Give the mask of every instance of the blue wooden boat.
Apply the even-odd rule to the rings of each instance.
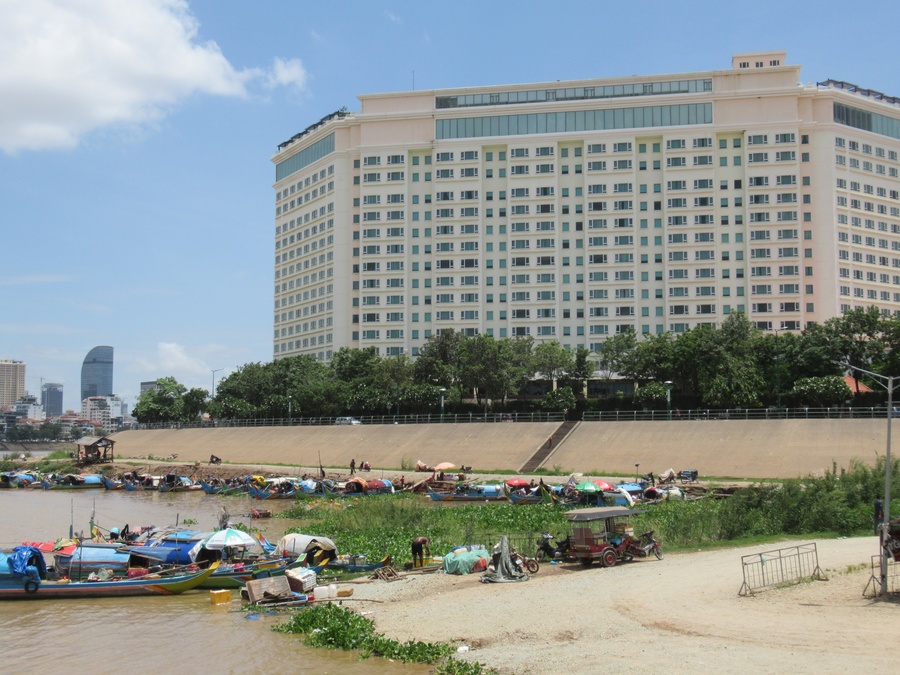
[[[482,484],[478,485],[461,485],[451,492],[439,492],[435,491],[428,485],[427,492],[430,498],[434,501],[500,501],[506,499],[505,486],[500,484]]]
[[[277,489],[260,488],[250,483],[248,490],[250,497],[258,500],[271,499],[294,499],[297,495],[297,490],[292,484],[290,488],[285,490]]]
[[[0,473],[0,489],[5,488],[10,489],[27,487],[40,482],[40,478],[38,474],[31,472],[25,472],[9,471]]]
[[[330,560],[324,568],[329,571],[340,571],[348,573],[356,573],[369,572],[391,564],[392,559],[389,554],[379,561],[368,563],[365,556],[348,555],[338,557]]]
[[[0,600],[63,599],[76,598],[118,597],[179,594],[197,587],[216,571],[219,563],[214,563],[204,570],[196,569],[169,575],[151,574],[130,579],[116,579],[105,581],[71,581],[67,579],[55,581],[47,580],[47,567],[40,549],[29,546],[18,546],[10,553],[0,553]]]
[[[207,531],[176,529],[167,529],[150,535],[143,545],[130,546],[126,549],[135,557],[142,559],[139,565],[143,566],[158,565],[188,565],[195,562],[189,553],[193,548],[214,533]]]
[[[218,494],[222,492],[225,486],[221,484],[212,484],[202,479],[198,479],[201,487],[206,494]]]
[[[120,480],[118,481],[111,479],[103,474],[102,479],[104,486],[107,490],[120,490],[124,488],[124,482]]]
[[[158,489],[161,492],[180,492],[201,491],[202,487],[187,476],[178,476],[174,474],[168,474],[159,482]]]
[[[47,477],[41,479],[41,487],[46,490],[57,489],[101,489],[105,487],[101,475],[95,474],[88,475],[70,474],[66,474],[65,476]]]
[[[93,574],[99,574],[108,569],[114,578],[120,578],[146,575],[162,565],[162,560],[141,555],[143,547],[132,548],[120,543],[103,543],[83,542],[78,547],[69,547],[63,551],[54,552],[54,566],[58,575],[74,581],[85,581]],[[198,586],[212,589],[239,588],[245,585],[247,581],[281,575],[288,569],[302,567],[302,561],[298,559],[265,557],[267,558],[221,560],[215,572]],[[209,561],[196,561],[202,565]]]
[[[527,491],[526,494],[522,494],[510,489],[507,486],[506,491],[506,496],[509,502],[517,505],[540,504],[544,502],[544,496],[542,490],[539,489],[535,492]]]

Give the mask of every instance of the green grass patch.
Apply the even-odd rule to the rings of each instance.
[[[302,635],[306,646],[358,651],[361,659],[377,656],[408,663],[436,664],[440,662],[442,666],[436,672],[448,675],[477,675],[488,672],[480,664],[457,661],[450,656],[456,652],[456,648],[451,644],[416,641],[399,642],[376,632],[373,621],[339,605],[328,603],[305,608],[287,621],[273,627],[277,632]]]

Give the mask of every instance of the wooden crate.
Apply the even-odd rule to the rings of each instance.
[[[247,589],[250,602],[255,604],[266,599],[267,592],[271,596],[291,595],[291,590],[287,578],[283,576],[271,577],[248,581],[247,584]]]

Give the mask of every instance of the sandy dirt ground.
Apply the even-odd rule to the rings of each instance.
[[[542,564],[539,572],[523,583],[481,584],[479,574],[460,576],[437,573],[406,577],[394,582],[377,581],[355,586],[353,598],[381,601],[347,603],[375,620],[377,630],[399,640],[456,641],[469,649],[459,657],[478,661],[503,673],[632,673],[654,671],[673,673],[717,672],[878,673],[896,672],[896,643],[900,625],[900,603],[868,599],[862,596],[870,576],[869,561],[878,548],[875,537],[817,541],[819,563],[829,580],[772,589],[747,597],[738,596],[742,583],[741,556],[792,545],[788,543],[708,552],[684,553],[626,563],[613,568]]]

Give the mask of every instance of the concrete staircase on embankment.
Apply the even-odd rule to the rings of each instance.
[[[575,421],[564,421],[552,434],[520,468],[518,473],[531,473],[542,465],[551,455],[566,439],[578,425],[581,422]]]

